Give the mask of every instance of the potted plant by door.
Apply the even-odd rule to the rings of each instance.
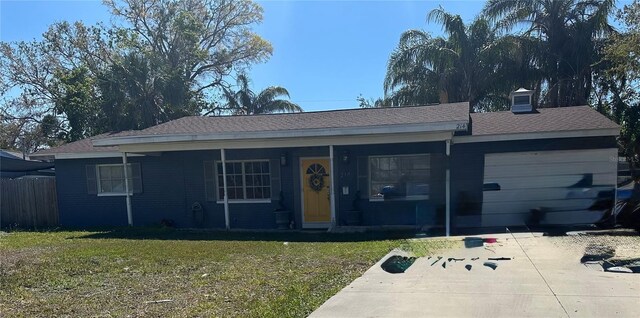
[[[278,208],[275,209],[274,212],[277,229],[288,229],[290,225],[290,211],[286,207],[284,203],[284,196],[283,191],[280,191],[279,196]]]
[[[346,224],[350,226],[360,225],[361,223],[361,211],[359,207],[359,205],[360,191],[356,191],[355,196],[355,197],[352,202],[352,206],[351,210],[346,211]]]

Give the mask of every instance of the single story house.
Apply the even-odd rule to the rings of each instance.
[[[446,228],[447,233],[463,227],[498,227],[530,224],[571,224],[596,222],[613,199],[616,179],[618,125],[588,106],[534,109],[529,91],[518,90],[513,94],[511,111],[470,114],[468,102],[411,107],[358,109],[245,116],[185,117],[142,130],[100,135],[36,153],[32,157],[54,160],[61,225],[75,227],[134,225],[143,226],[167,222],[179,227],[270,229],[280,226],[295,228],[328,228],[347,225],[378,226],[404,225]],[[278,209],[290,213],[274,213]]]

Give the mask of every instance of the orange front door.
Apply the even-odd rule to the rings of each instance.
[[[330,199],[330,164],[328,158],[319,158],[315,159],[301,159],[301,176],[303,204],[303,218],[305,223],[321,223],[330,222],[331,218]]]

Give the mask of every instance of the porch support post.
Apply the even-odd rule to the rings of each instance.
[[[616,157],[615,155],[616,161],[616,176],[614,184],[614,198],[613,205],[611,208],[612,213],[614,220],[614,226],[617,225],[617,212],[616,210],[618,198],[618,171],[617,167],[619,162],[618,154],[616,151]]]
[[[445,190],[445,206],[446,212],[445,210],[446,216],[446,236],[449,237],[451,228],[450,201],[450,168],[451,160],[450,151],[451,139],[446,139],[446,159],[447,161],[446,168],[445,183],[446,181]]]
[[[127,158],[127,153],[123,151],[122,156],[124,174],[125,188],[126,205],[127,209],[128,225],[133,227],[132,212],[131,201],[130,197],[131,195],[129,189],[130,189],[129,180],[129,176]]]
[[[221,153],[222,171],[223,177],[223,181],[224,203],[224,209],[225,223],[225,227],[227,230],[230,229],[229,211],[228,196],[227,180],[226,167],[226,162],[225,149],[220,149]]]
[[[334,177],[336,173],[334,169],[334,149],[333,145],[329,145],[330,159],[330,198],[331,220],[331,228],[334,228],[336,224],[336,216],[335,195],[335,186]]]

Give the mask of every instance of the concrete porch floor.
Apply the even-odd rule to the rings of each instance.
[[[331,298],[309,316],[312,317],[566,317],[637,317],[640,312],[640,274],[632,274],[600,272],[585,267],[579,261],[584,252],[583,248],[560,246],[551,242],[553,238],[531,233],[483,235],[483,237],[498,237],[498,243],[489,245],[489,250],[483,247],[471,248],[460,248],[439,252],[443,259],[431,267],[435,259],[420,258],[403,274],[390,274],[380,269],[380,264],[388,257],[397,253],[391,252],[361,276]],[[495,261],[498,265],[496,271],[482,265],[490,257],[512,257],[510,261]],[[460,262],[447,262],[446,270],[441,263],[451,257],[466,259]],[[471,272],[464,268],[468,264],[472,265]],[[475,256],[480,259],[472,261]]]

